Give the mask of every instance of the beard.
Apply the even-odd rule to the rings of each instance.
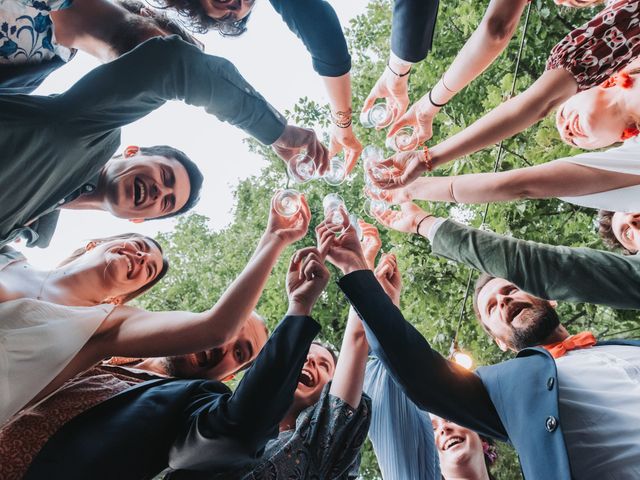
[[[523,327],[514,327],[512,324],[512,331],[511,346],[514,350],[519,351],[525,348],[539,345],[543,343],[553,332],[560,324],[560,320],[554,308],[547,301],[541,301],[534,304],[522,313],[522,322],[527,326]]]

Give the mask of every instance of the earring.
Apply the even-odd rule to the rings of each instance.
[[[127,146],[124,151],[124,156],[128,158],[134,156],[139,153],[140,149],[138,146]]]
[[[632,138],[639,135],[640,131],[637,127],[638,126],[632,126],[634,127],[629,127],[623,130],[623,131],[621,135],[621,140],[628,140],[626,139]]]

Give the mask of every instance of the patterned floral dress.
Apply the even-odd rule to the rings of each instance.
[[[281,432],[278,437],[267,444],[264,454],[252,470],[243,474],[236,473],[227,478],[248,480],[355,480],[358,476],[360,461],[360,451],[366,438],[370,422],[371,402],[370,398],[363,394],[359,407],[355,410],[339,398],[329,394],[330,382],[323,390],[320,400],[314,405],[306,409],[298,416],[295,430]],[[224,477],[215,475],[216,479]]]
[[[65,63],[72,57],[75,51],[56,44],[53,25],[50,16],[51,11],[63,10],[71,6],[72,0],[0,0],[0,69],[3,64],[19,64],[44,62],[58,55]]]
[[[546,66],[547,70],[562,68],[572,73],[578,84],[579,90],[584,90],[600,84],[640,55],[640,0],[609,0],[603,10],[587,23],[569,33],[566,37],[553,48]]]

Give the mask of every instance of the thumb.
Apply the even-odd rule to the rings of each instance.
[[[392,125],[387,134],[387,137],[391,137],[393,135],[401,128],[408,125],[414,125],[415,123],[412,112],[410,110],[401,117]]]
[[[373,89],[369,95],[365,100],[363,105],[362,112],[365,112],[372,108],[375,102],[378,97],[376,93],[375,92],[375,88]]]

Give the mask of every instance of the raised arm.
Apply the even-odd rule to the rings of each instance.
[[[271,212],[266,230],[252,258],[245,268],[211,309],[202,313],[178,312],[149,312],[131,307],[119,307],[114,310],[103,328],[104,334],[100,344],[100,350],[103,355],[136,356],[146,357],[171,355],[188,353],[214,347],[225,343],[235,336],[242,323],[253,311],[261,295],[272,269],[284,248],[303,237],[307,230],[310,218],[309,208],[303,198],[301,210],[293,217],[282,217],[276,211],[272,200]]]
[[[202,470],[215,468],[220,471],[254,460],[269,439],[276,436],[279,423],[290,406],[300,373],[312,341],[320,330],[320,326],[311,317],[287,315],[276,328],[256,359],[255,363],[246,373],[233,395],[227,395],[220,401],[212,402],[205,392],[193,401],[186,409],[189,418],[188,427],[181,433],[171,449],[169,464],[174,469]]]
[[[207,112],[242,129],[265,144],[272,144],[282,135],[287,121],[252,88],[228,60],[206,54],[175,36],[150,39],[123,56],[91,71],[64,93],[47,99],[46,114],[51,120],[67,126],[75,132],[90,134],[119,128],[145,116],[162,105],[168,100],[181,100],[191,105],[204,107]]]
[[[364,323],[369,343],[374,353],[384,364],[386,368],[412,401],[421,408],[498,438],[505,438],[506,434],[486,391],[479,377],[447,360],[431,349],[430,345],[410,323],[406,321],[368,268],[362,249],[355,235],[343,234],[332,246],[326,259],[341,269],[345,276],[340,279],[339,285]]]
[[[640,281],[640,259],[635,256],[625,256],[615,253],[586,248],[573,248],[562,246],[554,246],[498,235],[492,232],[482,231],[448,220],[438,227],[433,238],[432,252],[511,282],[523,290],[544,299],[595,303],[623,309],[640,309],[640,292],[637,287]]]
[[[481,173],[439,177],[433,176],[420,178],[405,187],[393,190],[382,191],[377,197],[391,203],[398,204],[413,200],[439,201],[468,204],[506,201],[522,199],[537,199],[558,197],[579,196],[618,189],[640,184],[640,175],[633,175],[581,165],[564,159],[560,159],[546,164],[494,173]]]
[[[431,93],[434,104],[445,104],[483,72],[504,50],[508,45],[516,29],[523,11],[528,2],[527,0],[491,0],[481,22],[442,77],[433,87]],[[419,144],[430,139],[432,134],[432,121],[441,108],[434,105],[427,94],[420,99],[396,122],[389,132],[389,136],[403,126],[410,125],[415,126]]]
[[[636,309],[640,307],[640,291],[636,288],[640,280],[640,259],[636,256],[626,256],[615,253],[586,248],[574,248],[563,246],[555,246],[517,239],[465,226],[451,220],[439,219],[421,209],[413,203],[403,203],[399,211],[387,211],[378,216],[379,221],[390,228],[406,233],[419,234],[431,240],[433,253],[466,265],[496,277],[508,280],[521,289],[544,299],[595,303],[623,309]]]
[[[428,170],[492,145],[523,131],[543,118],[562,102],[577,92],[577,84],[571,73],[562,69],[546,70],[535,83],[524,92],[513,98],[506,101],[465,129],[430,149],[430,161],[423,161],[424,153],[420,150],[406,154],[396,154],[397,158],[402,155],[402,162],[393,162],[397,169],[390,181],[380,186],[385,189],[393,189],[408,185]]]

